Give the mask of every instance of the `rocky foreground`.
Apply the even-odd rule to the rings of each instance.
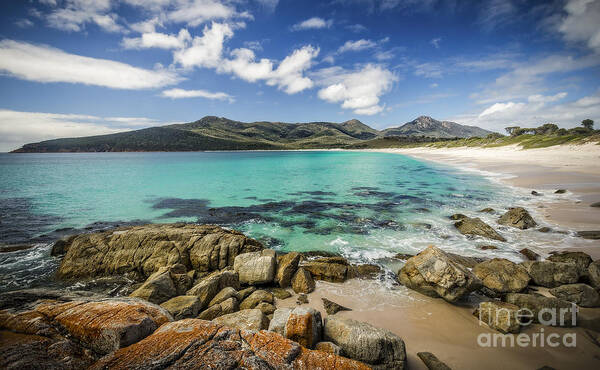
[[[351,264],[344,257],[316,252],[279,254],[238,232],[211,225],[170,224],[136,226],[69,237],[56,242],[51,253],[62,258],[56,275],[61,281],[76,282],[79,290],[32,289],[5,293],[0,299],[0,368],[94,368],[161,369],[165,368],[270,369],[402,369],[406,367],[406,345],[399,336],[384,329],[335,315],[339,311],[350,309],[323,298],[327,317],[323,320],[321,312],[303,305],[315,287],[315,279],[340,283],[353,278],[370,279],[382,273],[379,266]],[[483,298],[473,316],[500,333],[518,333],[523,325],[518,311],[525,308],[537,315],[545,310],[600,306],[600,263],[581,252],[556,253],[543,261],[532,251],[522,251],[525,262],[515,263],[505,259],[478,259],[454,255],[432,246],[415,256],[398,255],[407,262],[397,273],[398,283],[428,296],[441,298],[450,303],[460,302],[473,294]],[[502,236],[478,218],[454,215],[457,230],[467,235],[501,240]],[[498,223],[518,228],[536,227],[526,210],[514,208],[501,217]],[[587,320],[574,314],[564,321],[549,324],[560,326],[581,325],[600,332],[599,320]],[[418,353],[428,368],[444,369],[449,368],[430,353]],[[297,294],[297,306],[292,308],[277,307],[277,301]]]

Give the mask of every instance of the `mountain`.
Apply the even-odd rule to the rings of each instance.
[[[421,116],[399,127],[386,129],[381,132],[385,137],[394,136],[423,136],[439,138],[452,138],[459,137],[463,138],[468,137],[484,137],[493,132],[474,126],[461,125],[457,123],[448,121],[439,121],[427,116]]]
[[[37,143],[27,144],[13,152],[77,152],[172,151],[233,150],[261,150],[315,148],[336,148],[345,147],[384,137],[397,136],[409,137],[416,135],[442,138],[455,137],[485,136],[490,132],[479,128],[443,121],[437,121],[429,117],[420,117],[400,127],[378,131],[355,119],[341,123],[323,122],[294,123],[272,122],[263,121],[250,123],[231,120],[223,117],[207,116],[197,121],[112,134],[77,138],[54,139]]]

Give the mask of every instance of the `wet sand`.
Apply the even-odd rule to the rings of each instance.
[[[556,333],[562,336],[566,333],[576,333],[576,347],[560,346],[556,348],[545,347],[509,347],[483,348],[478,345],[477,338],[481,333],[498,334],[486,326],[480,326],[477,318],[471,314],[479,301],[474,295],[470,302],[453,305],[439,299],[429,298],[402,286],[387,287],[376,281],[354,279],[341,284],[318,281],[316,290],[309,294],[309,306],[319,310],[325,319],[327,316],[320,298],[324,297],[352,309],[352,311],[341,311],[334,315],[370,323],[377,327],[385,328],[400,336],[405,342],[408,359],[408,369],[427,369],[416,354],[422,351],[431,352],[453,369],[537,369],[545,365],[558,369],[600,369],[600,347],[593,343],[582,328],[555,328],[537,324],[526,328],[521,332],[528,334],[537,333],[543,330],[545,335]],[[277,307],[295,307],[297,295],[277,302]]]

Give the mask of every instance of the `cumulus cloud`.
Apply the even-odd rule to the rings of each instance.
[[[38,112],[25,112],[9,110],[0,110],[0,153],[16,149],[27,143],[36,142],[64,137],[77,137],[115,133],[143,127],[156,126],[159,122],[152,119],[140,117],[112,117],[106,118],[88,115],[44,113]]]
[[[340,67],[331,67],[315,72],[315,78],[322,87],[318,92],[318,97],[330,103],[341,103],[341,107],[345,109],[351,109],[354,113],[362,115],[373,115],[381,112],[385,107],[380,104],[380,97],[389,91],[398,78],[395,74],[381,66],[368,64],[360,68],[353,70],[347,70]]]
[[[350,40],[346,41],[342,46],[338,48],[338,53],[342,53],[350,51],[360,51],[376,47],[377,43],[371,40],[365,39],[354,40],[354,41]]]
[[[126,49],[146,49],[150,48],[171,49],[180,49],[185,47],[186,42],[191,40],[191,36],[187,29],[181,29],[177,35],[172,35],[154,32],[144,33],[139,37],[131,38],[123,38],[121,45]]]
[[[174,61],[185,68],[198,67],[214,68],[218,67],[222,58],[223,44],[225,40],[233,36],[233,31],[229,25],[220,23],[213,23],[211,27],[205,26],[202,36],[194,36],[191,46],[175,51],[174,56]]]
[[[566,15],[558,24],[558,29],[567,41],[584,43],[588,47],[596,53],[600,53],[600,28],[598,25],[600,21],[600,0],[568,0],[564,7]]]
[[[303,73],[310,68],[313,59],[319,55],[319,49],[309,45],[295,50],[279,63],[263,58],[257,60],[254,50],[246,48],[233,49],[228,55],[224,55],[224,42],[233,36],[233,31],[228,24],[214,23],[210,27],[206,26],[201,37],[195,36],[190,46],[174,52],[174,62],[185,68],[199,67],[204,68],[213,68],[219,73],[229,73],[249,82],[264,81],[270,86],[274,86],[290,95],[312,87],[314,82]]]
[[[235,101],[232,96],[223,92],[212,92],[204,90],[187,90],[176,88],[174,89],[166,90],[161,93],[161,96],[173,99],[192,98],[203,98],[211,100],[228,100],[231,102]]]
[[[68,53],[58,49],[43,45],[38,45],[10,40],[2,40],[0,44],[0,71],[17,78],[39,82],[58,82],[77,83],[100,86],[118,89],[144,89],[161,87],[178,83],[182,79],[172,72],[163,69],[151,70],[135,67],[124,63],[103,59],[92,58]]]
[[[322,18],[318,17],[313,17],[298,23],[292,26],[292,30],[296,31],[312,29],[317,29],[330,28],[333,24],[333,20],[326,20]]]

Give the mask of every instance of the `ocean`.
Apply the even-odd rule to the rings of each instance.
[[[531,230],[507,230],[496,223],[499,214],[479,213],[486,206],[503,212],[509,206],[532,204],[532,197],[526,191],[506,186],[488,176],[422,161],[398,154],[366,152],[317,151],[257,152],[113,153],[0,154],[0,244],[37,243],[37,248],[0,254],[0,291],[39,285],[51,280],[59,259],[49,256],[50,244],[61,236],[82,232],[100,230],[126,224],[185,222],[209,223],[237,229],[275,249],[285,251],[321,250],[340,253],[354,261],[376,263],[393,270],[396,265],[389,259],[397,253],[416,253],[432,244],[453,252],[467,255],[496,256],[519,260],[518,250],[525,247],[542,250],[568,243],[571,234],[546,234]],[[457,232],[448,216],[456,213],[480,217],[508,239],[506,243],[466,237]],[[481,250],[482,245],[495,245],[497,250]]]

